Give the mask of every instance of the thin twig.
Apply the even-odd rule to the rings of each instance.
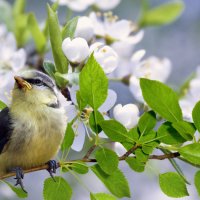
[[[162,160],[166,159],[179,157],[181,155],[177,152],[168,154],[160,155],[151,155],[150,154],[149,159],[153,159]]]
[[[94,145],[90,147],[90,148],[86,154],[83,158],[83,160],[88,160],[88,159],[97,146],[95,143]]]
[[[149,158],[150,159],[162,160],[166,159],[179,157],[181,155],[177,152],[168,154],[160,155],[150,155]],[[97,160],[95,159],[90,159],[82,158],[84,159],[74,160],[68,161],[61,164],[62,163],[58,163],[58,168],[62,166],[60,165],[64,165],[80,161],[90,163],[88,162],[93,163],[97,162]],[[38,171],[42,170],[46,170],[48,169],[48,165],[46,164],[41,166],[31,168],[29,169],[24,170],[24,173],[29,173]],[[16,175],[15,173],[11,172],[12,173],[8,173],[2,176],[0,176],[0,180],[11,177]],[[121,161],[126,159],[128,154],[130,155],[132,153],[130,153],[131,151],[129,150],[126,155],[125,157],[125,153],[123,156],[119,157],[120,162]],[[135,151],[133,150],[134,148],[133,149],[132,147],[132,151]],[[136,146],[134,146],[135,147],[136,149]]]
[[[119,156],[119,160],[124,160],[131,154],[140,146],[136,145],[134,146],[130,149],[123,155],[120,157]]]

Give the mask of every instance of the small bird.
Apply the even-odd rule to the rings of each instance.
[[[54,82],[50,77],[43,73],[35,70],[24,71],[20,76],[14,76],[15,84],[12,93],[12,99],[10,107],[4,108],[0,113],[0,176],[1,176],[10,171],[16,171],[16,185],[20,185],[24,189],[22,180],[23,178],[23,170],[46,163],[49,163],[49,170],[51,177],[53,172],[55,172],[56,162],[50,160],[57,154],[64,135],[67,123],[66,115],[64,109],[60,106],[59,97],[58,99],[59,93]]]

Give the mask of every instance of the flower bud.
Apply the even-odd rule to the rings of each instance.
[[[78,20],[78,21],[75,33],[75,37],[79,37],[83,38],[88,42],[93,38],[94,34],[94,28],[92,20],[88,17],[84,16],[82,18],[81,16]]]
[[[119,104],[114,107],[113,112],[114,118],[122,124],[128,129],[130,129],[136,126],[138,122],[139,118],[139,111],[138,107],[134,104],[128,104],[123,106],[120,104]]]
[[[70,62],[74,64],[79,64],[86,60],[89,55],[89,47],[85,39],[81,38],[76,38],[72,40],[69,38],[67,38],[63,41],[62,45],[62,49],[65,55]]]
[[[117,53],[110,47],[106,45],[104,47],[102,43],[94,43],[90,48],[90,53],[94,52],[94,56],[97,61],[101,66],[106,74],[110,73],[114,71],[118,65],[119,58],[118,57]]]

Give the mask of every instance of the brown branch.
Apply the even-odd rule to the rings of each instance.
[[[90,148],[86,154],[83,158],[82,160],[85,161],[83,160],[88,160],[88,159],[97,146],[95,143],[94,145],[90,147]]]
[[[163,160],[166,159],[179,157],[181,155],[177,152],[168,154],[160,155],[151,155],[150,154],[149,159]],[[96,159],[82,158],[84,159],[77,160],[73,160],[66,162],[62,163],[58,163],[58,168],[62,166],[61,165],[69,164],[75,162],[81,161],[90,163],[89,162],[93,163],[98,161]],[[48,169],[48,165],[46,164],[42,166],[35,167],[25,170],[24,171],[25,174],[28,173],[44,170],[46,170]],[[120,161],[125,160],[131,153],[137,149],[135,145],[134,147],[130,149],[127,153],[120,157],[119,158]],[[8,173],[2,176],[0,176],[0,180],[8,178],[16,175],[15,173],[11,172],[12,173]],[[95,147],[93,145],[88,152],[91,152],[92,148],[94,150]]]
[[[136,145],[134,146],[130,149],[123,155],[120,157],[119,156],[119,160],[124,160],[131,154],[140,146]]]
[[[149,159],[154,159],[161,160],[173,158],[179,157],[181,155],[177,152],[173,153],[172,153],[161,155],[151,155],[150,154]]]

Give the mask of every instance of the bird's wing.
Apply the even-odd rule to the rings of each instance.
[[[9,112],[9,108],[4,108],[0,113],[0,154],[2,153],[4,148],[8,142],[10,138],[12,132],[11,123],[11,118]]]

